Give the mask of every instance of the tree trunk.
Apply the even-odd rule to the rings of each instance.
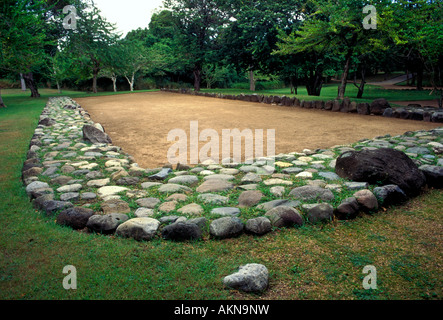
[[[306,82],[306,88],[309,96],[320,96],[321,90],[323,83],[323,78],[322,76],[323,72],[323,68],[320,66],[318,64],[315,70],[310,69],[310,74]]]
[[[26,86],[30,89],[31,93],[31,98],[36,98],[40,97],[37,86],[36,85],[33,77],[33,73],[32,72],[28,72],[28,73],[23,74],[23,76]]]
[[[348,75],[349,73],[351,59],[351,55],[349,52],[348,55],[346,57],[346,61],[342,76],[340,85],[338,89],[338,99],[344,99],[346,88]]]
[[[58,80],[56,80],[56,84],[59,95],[60,94],[62,93],[60,84]]]
[[[117,92],[117,87],[116,85],[117,77],[112,77],[111,79],[113,83],[113,91],[116,92]]]
[[[255,91],[256,89],[254,75],[254,71],[251,69],[250,68],[249,75],[250,87],[250,91],[256,92]]]
[[[293,94],[297,95],[298,93],[298,83],[297,76],[290,76],[290,80],[291,94]]]
[[[125,77],[127,80],[130,86],[130,91],[132,92],[134,89],[134,80],[135,74],[132,74],[131,79],[129,79],[126,75]]]
[[[416,89],[419,90],[423,90],[423,77],[424,67],[421,61],[422,60],[420,60],[417,66],[417,70],[416,85]]]
[[[98,74],[99,70],[95,69],[93,71],[93,78],[92,91],[93,93],[97,93],[98,92],[97,89],[97,82]]]
[[[0,90],[0,108],[6,108],[6,106],[3,101],[1,94],[1,87]]]
[[[366,69],[366,64],[363,64],[361,68],[361,80],[360,85],[357,85],[357,75],[356,77],[357,72],[354,73],[354,86],[356,86],[358,90],[357,97],[359,99],[361,99],[363,95],[364,91],[364,88],[366,83],[365,79]]]
[[[194,91],[200,91],[201,85],[201,67],[195,65],[193,73],[194,77]]]
[[[26,91],[26,85],[24,80],[23,75],[24,74],[20,73],[21,90],[24,91]]]

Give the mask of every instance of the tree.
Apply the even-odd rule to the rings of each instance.
[[[92,78],[92,92],[97,93],[97,81],[99,73],[105,66],[107,62],[111,59],[110,52],[110,47],[115,44],[120,35],[114,34],[115,26],[107,21],[101,16],[100,11],[95,6],[85,5],[87,6],[77,11],[79,18],[77,22],[77,28],[68,32],[67,38],[62,42],[63,50],[69,57],[83,68],[79,76],[86,79]]]
[[[0,31],[1,35],[0,42],[0,67],[5,70],[18,74],[22,73],[27,87],[31,90],[31,97],[35,98],[40,96],[38,89],[33,76],[33,71],[45,63],[46,55],[44,48],[49,42],[46,36],[46,22],[44,18],[45,10],[45,1],[5,0],[0,7]],[[0,106],[5,106],[2,100],[0,100]]]
[[[307,16],[299,30],[295,30],[289,37],[281,37],[280,52],[288,54],[303,52],[309,55],[318,55],[323,56],[328,52],[343,59],[343,64],[338,92],[338,98],[343,99],[345,95],[346,87],[351,66],[352,59],[371,49],[374,37],[379,35],[375,30],[366,30],[363,25],[364,15],[363,10],[364,2],[349,0],[338,1],[328,0],[313,0],[308,3],[313,5],[313,10]],[[381,11],[387,1],[381,0],[379,8]]]
[[[203,67],[202,71],[207,87],[207,89],[209,89],[216,83],[223,80],[228,73],[228,68],[225,66],[220,65],[216,64],[205,64]]]
[[[234,64],[237,68],[247,71],[249,79],[251,91],[255,91],[255,71],[262,73],[273,73],[283,68],[281,56],[271,54],[277,48],[278,36],[279,32],[290,32],[294,24],[297,24],[300,18],[300,6],[301,1],[295,0],[290,0],[282,2],[271,0],[259,0],[241,1],[233,0],[231,7],[232,17],[230,25],[223,34],[222,43],[224,47],[224,53],[230,63]]]
[[[225,5],[225,1],[219,0],[165,0],[164,4],[166,8],[171,9],[173,16],[177,19],[179,26],[179,34],[181,49],[185,54],[188,63],[191,67],[194,78],[194,90],[199,91],[201,86],[202,76],[202,68],[211,52],[214,48],[214,44],[223,27],[228,21],[229,17]]]
[[[423,90],[423,83],[424,71],[428,72],[434,90],[438,90],[437,85],[441,80],[441,65],[443,41],[443,5],[441,1],[433,1],[419,0],[415,1],[399,0],[392,4],[388,13],[389,15],[385,27],[386,31],[396,45],[402,47],[406,53],[405,57],[415,69],[416,75],[416,86],[417,90]]]
[[[122,75],[126,78],[130,86],[130,91],[134,90],[135,75],[140,71],[144,70],[148,66],[148,61],[147,50],[140,41],[131,41],[125,39],[120,42],[120,51],[122,55],[120,71]]]

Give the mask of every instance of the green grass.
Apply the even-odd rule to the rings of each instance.
[[[0,223],[2,230],[0,234],[0,299],[9,300],[95,299],[136,300],[177,299],[182,300],[232,299],[442,299],[443,276],[440,269],[442,264],[442,243],[441,239],[443,191],[432,190],[403,206],[372,215],[365,215],[349,222],[334,221],[328,224],[306,225],[297,229],[282,229],[261,237],[243,236],[222,241],[210,240],[177,243],[158,239],[148,242],[139,242],[129,239],[78,232],[56,225],[54,217],[48,218],[33,209],[20,180],[22,163],[25,159],[30,139],[49,94],[42,90],[44,96],[38,100],[15,94],[5,94],[4,99],[9,108],[0,110]],[[246,294],[224,288],[222,284],[223,277],[237,270],[238,266],[247,263],[264,263],[270,271],[270,288],[263,295]],[[363,290],[363,266],[369,263],[377,267],[378,290]],[[78,290],[63,290],[63,269],[67,265],[76,266]]]
[[[352,101],[361,102],[367,102],[369,103],[378,98],[384,98],[390,101],[395,101],[434,100],[440,97],[434,92],[431,96],[429,90],[418,91],[414,90],[398,90],[384,89],[378,86],[370,85],[366,85],[364,94],[362,99],[355,98],[357,95],[357,90],[353,84],[348,83],[345,96],[350,98]],[[308,95],[305,87],[299,87],[297,96],[290,93],[290,88],[267,90],[253,92],[248,90],[234,89],[203,89],[202,92],[210,92],[237,95],[242,93],[247,94],[255,94],[253,93],[268,95],[276,95],[295,96],[300,100],[304,100],[308,101],[313,100],[336,100],[338,84],[328,84],[323,86],[320,97],[317,97]]]

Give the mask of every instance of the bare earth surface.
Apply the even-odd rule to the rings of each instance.
[[[220,137],[221,146],[222,129],[263,129],[266,134],[266,129],[275,129],[275,153],[300,152],[304,149],[328,148],[335,145],[350,144],[362,139],[390,134],[394,136],[408,131],[427,130],[441,126],[440,124],[417,121],[368,116],[310,109],[295,108],[213,98],[162,92],[149,92],[75,99],[90,114],[93,121],[102,124],[115,145],[122,147],[124,151],[133,156],[138,164],[144,168],[154,168],[168,163],[167,155],[168,149],[175,143],[166,141],[169,131],[173,129],[183,129],[188,137],[188,152],[189,148],[190,121],[198,121],[199,133],[206,129],[215,129]],[[208,142],[202,141],[199,146],[199,151]],[[266,157],[266,143],[264,143],[264,154]]]

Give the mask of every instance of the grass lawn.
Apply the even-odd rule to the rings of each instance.
[[[350,98],[351,101],[371,103],[374,99],[380,98],[384,98],[390,101],[405,101],[434,100],[439,98],[439,94],[435,91],[431,96],[429,90],[418,91],[414,90],[398,90],[384,89],[378,86],[370,85],[366,85],[362,100],[356,98],[358,89],[353,84],[348,83],[345,96]],[[254,93],[268,95],[276,95],[295,96],[300,100],[336,100],[338,84],[328,84],[323,86],[320,97],[310,96],[308,95],[305,87],[299,87],[297,96],[290,93],[290,88],[266,90],[253,92],[248,90],[236,89],[203,89],[202,92],[213,92],[227,94],[238,95],[242,93],[247,94],[252,94]]]
[[[31,99],[26,95],[5,90],[3,97],[8,108],[0,110],[0,224],[2,228],[0,235],[0,300],[101,299],[161,300],[276,299],[430,299],[441,300],[443,296],[442,254],[443,192],[438,190],[428,190],[421,196],[402,206],[391,208],[372,216],[366,215],[349,222],[336,221],[323,225],[307,225],[297,229],[283,229],[261,237],[243,236],[222,241],[212,240],[178,243],[158,239],[148,242],[138,242],[133,240],[78,232],[56,225],[53,218],[47,218],[32,208],[20,179],[22,167],[30,140],[47,99],[53,92],[42,90],[42,98]],[[239,266],[248,263],[264,263],[270,271],[270,289],[263,294],[246,294],[224,288],[222,283],[223,277],[236,271]],[[372,264],[377,268],[377,290],[363,290],[363,267]],[[68,264],[77,268],[77,290],[64,290],[63,285],[63,269]],[[72,97],[85,96],[85,93],[63,92]]]

